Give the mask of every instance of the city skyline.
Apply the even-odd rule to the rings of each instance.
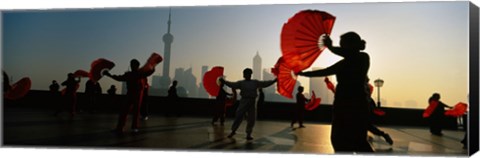
[[[355,31],[367,41],[367,52],[372,60],[369,75],[372,80],[379,78],[386,80],[381,95],[388,103],[387,107],[393,106],[415,108],[425,108],[428,97],[435,92],[440,92],[445,103],[452,105],[460,101],[466,102],[468,90],[468,28],[468,2],[430,2],[406,3],[333,4],[271,5],[194,7],[172,7],[171,34],[176,37],[171,46],[171,56],[172,64],[168,70],[173,71],[178,68],[192,68],[192,73],[197,78],[196,85],[200,84],[201,66],[224,66],[227,80],[242,80],[241,71],[247,67],[252,67],[252,59],[257,51],[262,55],[262,68],[272,67],[280,55],[279,38],[282,25],[298,11],[306,9],[316,9],[326,11],[337,17],[331,36],[335,45],[338,45],[339,35],[349,31]],[[66,79],[66,73],[80,69],[89,69],[90,62],[101,57],[114,61],[116,65],[111,74],[122,74],[128,70],[129,60],[135,58],[144,63],[152,51],[164,55],[163,37],[168,30],[169,8],[153,8],[72,10],[32,11],[12,11],[2,12],[3,40],[3,68],[15,81],[22,77],[28,76],[32,78],[32,89],[45,91],[53,78],[60,82]],[[325,50],[311,67],[327,67],[342,59]],[[100,81],[102,87],[108,87],[111,83],[121,88],[121,83],[105,78]],[[306,87],[311,83],[307,78],[299,77],[299,81]],[[164,67],[160,64],[153,75],[162,75]],[[79,92],[83,92],[83,85],[87,79],[83,79]],[[309,87],[304,92],[310,92]]]

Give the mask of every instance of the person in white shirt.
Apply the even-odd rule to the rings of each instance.
[[[268,81],[260,81],[251,79],[253,71],[249,68],[245,68],[243,72],[244,79],[236,82],[232,82],[226,81],[222,78],[219,80],[227,86],[236,89],[240,89],[240,97],[241,95],[240,103],[236,111],[235,118],[234,122],[231,129],[232,131],[228,136],[228,138],[232,138],[236,133],[236,131],[240,125],[246,113],[247,116],[247,124],[246,131],[247,135],[246,140],[253,140],[252,133],[256,118],[256,99],[258,95],[256,90],[259,88],[264,88],[268,87],[273,84],[278,80],[276,79]]]

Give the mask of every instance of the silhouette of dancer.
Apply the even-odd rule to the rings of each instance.
[[[116,107],[118,106],[114,106],[118,104],[116,103],[117,101],[116,90],[117,90],[115,85],[111,85],[109,89],[107,91],[109,102],[109,107]],[[117,110],[119,109],[115,108],[115,110]]]
[[[247,135],[246,140],[253,140],[252,133],[256,118],[256,99],[258,95],[256,90],[259,88],[264,88],[269,86],[275,83],[278,80],[276,79],[269,81],[260,81],[251,79],[253,71],[249,68],[243,69],[243,75],[244,79],[236,82],[232,82],[226,81],[222,78],[220,78],[220,82],[223,83],[229,87],[236,89],[240,89],[240,97],[241,95],[240,103],[236,111],[235,120],[232,126],[232,132],[228,136],[228,138],[232,138],[236,133],[236,131],[240,125],[245,115],[247,115],[247,124],[246,131]]]
[[[142,80],[144,87],[142,99],[142,102],[140,111],[141,115],[141,119],[146,121],[147,119],[148,121],[148,114],[149,116],[148,109],[148,96],[149,86],[147,78],[142,78]]]
[[[62,109],[62,107],[60,103],[61,99],[61,94],[59,90],[60,87],[56,80],[52,80],[52,82],[50,86],[49,87],[49,91],[51,94],[51,105],[58,110]]]
[[[350,152],[354,151],[361,152],[374,152],[367,140],[367,128],[370,123],[370,116],[368,100],[368,92],[365,91],[366,78],[370,63],[369,55],[360,51],[365,49],[365,41],[361,39],[357,33],[353,32],[347,32],[341,36],[340,43],[340,47],[333,47],[331,39],[328,36],[323,40],[326,46],[333,52],[338,55],[343,57],[344,59],[325,69],[308,72],[300,72],[299,75],[309,77],[315,77],[326,76],[336,74],[337,84],[333,106],[333,114],[331,134],[331,140],[333,148],[337,152]]]
[[[107,93],[111,96],[117,95],[116,94],[116,90],[117,90],[115,85],[111,85],[111,86],[107,91]]]
[[[137,59],[132,59],[130,62],[131,71],[127,72],[122,75],[112,75],[107,71],[104,72],[105,75],[110,77],[115,80],[123,82],[126,82],[127,86],[127,92],[126,96],[127,98],[127,102],[121,110],[119,117],[117,126],[115,130],[116,133],[123,133],[125,124],[126,124],[128,113],[133,109],[133,114],[131,130],[135,133],[139,131],[139,121],[140,105],[141,105],[144,86],[142,82],[142,78],[148,77],[149,75],[153,74],[154,70],[153,68],[151,71],[145,72],[138,71],[140,63]]]
[[[67,78],[68,79],[61,83],[62,86],[66,86],[65,92],[64,95],[64,101],[66,105],[70,107],[70,114],[72,117],[76,115],[76,107],[77,99],[76,92],[78,87],[81,80],[80,76],[79,78],[78,76],[76,81],[75,77],[73,73],[68,73]],[[60,110],[56,112],[55,115],[58,115],[63,110]]]
[[[291,125],[292,129],[294,125],[297,121],[299,124],[299,128],[305,128],[304,124],[303,126],[304,113],[305,109],[305,105],[308,101],[308,99],[303,95],[304,89],[304,87],[300,86],[297,89],[298,91],[296,95],[296,103],[293,108],[293,115],[291,123]]]
[[[393,141],[389,134],[381,130],[373,124],[373,119],[374,115],[375,115],[373,111],[376,107],[376,106],[375,102],[371,96],[372,95],[371,92],[373,88],[373,86],[368,83],[370,79],[367,76],[366,81],[367,79],[366,90],[369,95],[368,101],[370,106],[370,123],[368,126],[367,130],[373,134],[378,136],[382,136],[385,140],[386,141],[391,145],[393,144]]]
[[[86,82],[85,93],[85,95],[87,99],[87,104],[85,110],[90,112],[91,113],[95,112],[96,106],[98,106],[97,103],[98,97],[101,95],[102,91],[102,87],[101,89],[100,83],[94,81],[90,79]]]
[[[434,135],[440,136],[444,135],[442,133],[443,125],[445,122],[445,117],[444,112],[445,114],[445,108],[453,108],[449,106],[440,101],[440,95],[439,93],[435,93],[429,98],[428,102],[430,103],[433,101],[437,101],[438,103],[436,107],[432,113],[429,118],[430,128],[430,132]]]
[[[167,115],[175,113],[178,116],[180,116],[179,108],[177,107],[180,105],[176,105],[179,98],[177,93],[177,89],[178,81],[176,80],[174,80],[169,88],[168,92],[168,96],[167,97],[169,101],[168,109],[169,113]]]
[[[213,126],[217,120],[220,119],[220,125],[222,126],[224,125],[226,109],[226,104],[225,104],[227,97],[228,96],[232,96],[232,94],[228,93],[223,89],[224,85],[224,83],[221,83],[220,85],[220,89],[218,94],[216,97],[215,103],[214,116],[211,123]]]

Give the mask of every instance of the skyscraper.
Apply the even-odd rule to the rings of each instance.
[[[162,78],[161,76],[160,84],[161,88],[165,88],[168,89],[168,87],[170,84],[171,80],[169,74],[170,64],[171,50],[171,46],[173,42],[174,38],[174,36],[170,33],[171,27],[171,9],[170,7],[169,14],[169,18],[167,23],[168,25],[168,29],[167,33],[163,36],[164,48],[163,73]]]
[[[258,50],[257,52],[253,59],[253,75],[252,77],[253,79],[262,80],[261,73],[262,75],[262,60],[260,56],[259,55]]]

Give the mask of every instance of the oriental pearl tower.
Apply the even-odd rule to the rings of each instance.
[[[163,74],[161,78],[160,79],[160,85],[162,89],[168,89],[169,86],[171,81],[169,74],[170,66],[171,46],[173,42],[174,38],[172,34],[170,33],[171,23],[171,9],[170,7],[169,14],[168,25],[168,29],[167,33],[163,36],[164,48]]]

